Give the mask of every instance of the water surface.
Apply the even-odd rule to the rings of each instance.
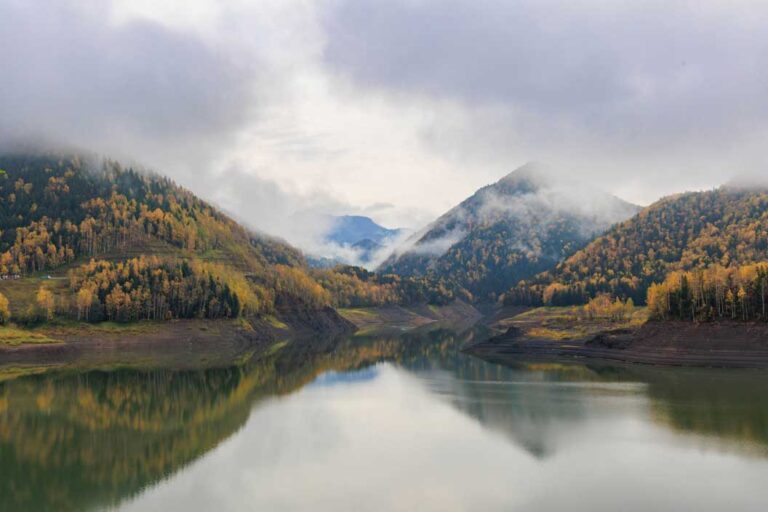
[[[764,372],[485,361],[461,354],[458,349],[472,334],[437,330],[406,335],[290,343],[262,357],[244,357],[227,367],[178,371],[173,369],[93,371],[64,371],[11,378],[7,368],[0,386],[0,510],[240,511],[437,510],[443,511],[544,510],[624,511],[671,510],[765,510],[768,497],[768,378]]]

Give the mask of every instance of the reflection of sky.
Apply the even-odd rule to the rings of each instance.
[[[768,460],[747,458],[684,442],[684,438],[652,423],[647,402],[632,389],[624,406],[616,407],[621,397],[614,392],[576,395],[577,387],[557,386],[553,392],[529,396],[530,402],[508,404],[508,410],[522,409],[502,418],[509,423],[527,417],[542,420],[538,425],[548,425],[541,435],[558,447],[548,458],[538,458],[513,438],[487,427],[456,405],[461,399],[445,399],[450,385],[440,384],[441,396],[434,393],[436,375],[415,376],[386,363],[368,371],[354,372],[351,383],[329,373],[318,382],[331,381],[333,385],[313,385],[289,396],[264,402],[254,410],[246,426],[238,434],[188,468],[123,507],[127,511],[179,510],[352,511],[404,510],[476,511],[513,510],[627,511],[668,510],[763,510],[767,495]],[[581,414],[557,416],[557,403],[581,406]],[[530,408],[544,401],[545,407]],[[520,399],[514,393],[507,401]]]
[[[351,384],[357,382],[366,382],[375,379],[379,374],[377,366],[367,368],[356,371],[344,372],[338,372],[332,371],[320,374],[308,387],[327,387],[339,384]]]

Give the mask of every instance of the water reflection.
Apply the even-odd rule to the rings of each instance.
[[[228,367],[194,371],[152,370],[61,372],[8,379],[0,385],[0,510],[96,510],[114,506],[128,510],[407,510],[418,509],[460,510],[559,509],[566,505],[575,510],[717,509],[726,506],[757,510],[768,498],[763,486],[768,474],[768,378],[759,372],[669,369],[588,365],[556,365],[482,360],[461,354],[459,348],[482,332],[437,329],[401,335],[290,343],[260,357],[242,358]]]

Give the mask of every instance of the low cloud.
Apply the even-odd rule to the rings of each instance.
[[[768,78],[762,70],[768,42],[764,28],[768,10],[764,3],[750,0],[689,2],[677,1],[630,2],[517,0],[513,1],[409,0],[338,0],[323,18],[330,37],[324,56],[327,65],[370,94],[434,104],[438,121],[422,132],[423,141],[436,152],[448,155],[464,166],[493,168],[499,172],[532,159],[543,159],[637,202],[649,202],[662,195],[688,188],[707,188],[726,181],[730,175],[748,170],[765,170],[762,143],[768,130]]]
[[[135,19],[116,24],[110,22],[110,2],[86,4],[67,0],[42,0],[33,2],[4,0],[0,4],[0,18],[4,21],[0,37],[0,62],[3,72],[0,100],[0,137],[5,140],[40,141],[42,146],[54,143],[80,147],[124,158],[136,158],[151,163],[178,167],[179,162],[205,164],[212,153],[231,142],[234,132],[248,119],[257,62],[242,65],[234,54],[224,55],[193,34],[174,31],[156,22]]]
[[[252,208],[231,183],[244,174],[258,177],[270,192],[272,185],[304,201],[317,192],[323,197],[311,206],[312,213],[364,213],[387,225],[417,229],[481,187],[529,160],[547,161],[573,178],[644,205],[670,192],[714,187],[743,172],[765,173],[764,141],[768,131],[768,77],[763,71],[768,38],[764,29],[768,7],[757,1],[568,2],[561,0],[417,0],[229,0],[104,0],[0,0],[0,69],[0,146],[32,141],[38,145],[75,147],[150,166],[243,218],[252,217]],[[286,237],[305,240],[298,225]]]
[[[593,187],[571,180],[563,173],[540,164],[526,164],[492,186],[482,188],[473,196],[447,213],[422,231],[410,238],[394,252],[398,255],[409,254],[439,257],[467,236],[470,229],[479,229],[500,222],[507,222],[521,233],[520,239],[506,241],[528,256],[541,255],[541,248],[530,244],[524,235],[536,232],[543,233],[566,218],[572,220],[585,239],[608,228],[615,223],[628,219],[638,211],[638,207]]]

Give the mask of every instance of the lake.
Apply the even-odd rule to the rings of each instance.
[[[3,368],[0,384],[0,510],[239,511],[416,511],[555,511],[765,510],[768,505],[768,372],[482,360],[459,352],[478,333],[436,329],[406,334],[303,341],[277,345],[260,357],[246,354],[223,367],[177,370],[165,367],[88,370],[68,368],[42,373],[35,367]]]

